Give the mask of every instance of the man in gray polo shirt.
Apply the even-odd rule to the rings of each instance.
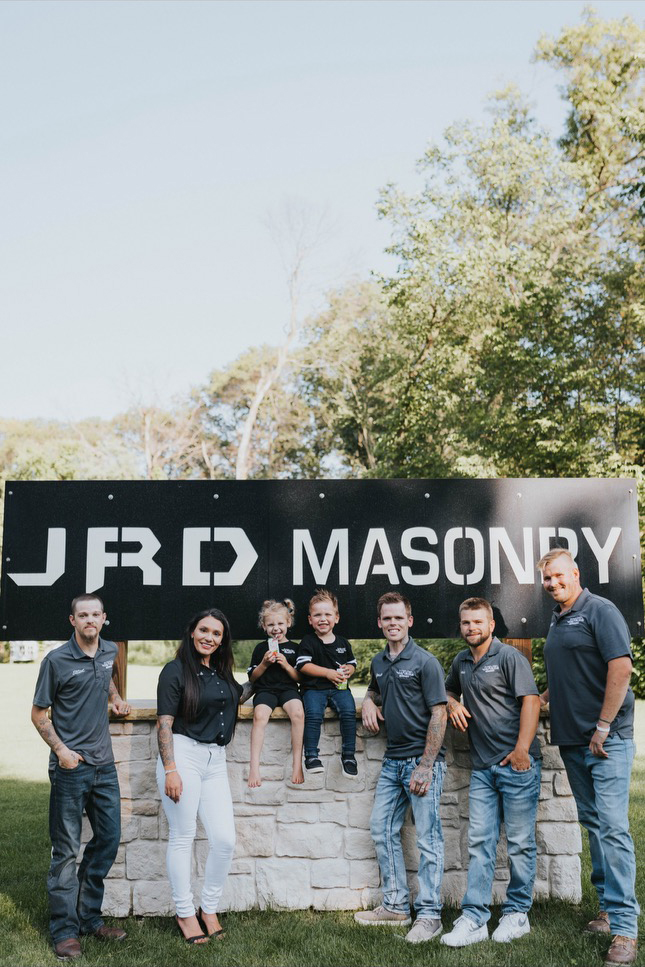
[[[635,855],[628,822],[629,790],[634,750],[633,734],[634,696],[629,684],[632,668],[630,633],[625,620],[613,603],[582,588],[576,563],[568,549],[556,548],[544,555],[538,564],[544,589],[556,603],[544,650],[548,687],[540,699],[550,705],[552,743],[558,746],[577,805],[579,822],[588,830],[592,870],[591,879],[598,895],[599,913],[585,926],[585,932],[613,934],[605,965],[633,963],[637,956],[637,920],[640,908],[635,895]]]
[[[528,919],[536,870],[535,822],[540,788],[540,749],[536,736],[540,704],[537,687],[528,661],[517,649],[503,644],[493,635],[495,624],[491,605],[484,598],[468,598],[459,606],[460,632],[468,646],[455,657],[446,681],[449,720],[454,727],[468,733],[472,762],[469,802],[469,822],[468,837],[469,859],[467,889],[462,902],[462,914],[455,923],[451,932],[442,937],[442,943],[454,947],[466,946],[487,939],[496,852],[502,819],[505,825],[510,869],[510,878],[499,924],[491,938],[496,941],[508,942],[531,931]]]
[[[86,934],[109,940],[122,940],[127,935],[123,929],[105,926],[101,916],[105,877],[113,864],[120,841],[120,794],[108,725],[108,700],[116,714],[125,715],[131,710],[119,695],[112,679],[112,670],[117,651],[116,643],[99,638],[106,617],[102,601],[94,595],[85,594],[73,599],[70,618],[74,633],[66,644],[45,656],[40,668],[31,715],[33,724],[51,749],[49,771],[51,785],[49,819],[52,854],[47,883],[50,905],[50,931],[56,955],[61,961],[81,957],[79,935]],[[82,817],[85,810],[94,835],[87,844],[77,873],[76,864],[80,848]],[[51,707],[51,721],[46,713]]]
[[[446,698],[443,671],[436,658],[414,643],[408,632],[413,622],[409,600],[398,592],[388,592],[380,597],[377,607],[378,623],[387,641],[387,648],[372,659],[371,680],[362,707],[362,723],[371,732],[379,732],[379,722],[384,721],[387,729],[387,747],[376,789],[371,821],[371,830],[382,878],[383,905],[355,914],[356,922],[367,925],[406,925],[410,923],[410,899],[401,840],[401,830],[408,807],[412,807],[420,859],[418,873],[419,888],[415,901],[416,921],[405,939],[417,943],[437,937],[442,931],[440,889],[443,872],[444,847],[439,808],[445,770],[443,743],[446,725]]]

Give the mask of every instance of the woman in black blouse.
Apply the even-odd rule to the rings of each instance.
[[[227,774],[225,748],[233,736],[241,687],[234,679],[231,635],[228,620],[222,612],[214,608],[197,613],[189,623],[175,658],[163,668],[159,678],[157,700],[157,735],[160,754],[157,765],[157,781],[169,827],[167,866],[179,929],[188,943],[205,943],[210,936],[222,937],[222,930],[217,915],[218,905],[230,866],[235,843],[233,809]],[[209,851],[205,869],[201,908],[196,913],[191,890],[192,847],[196,832],[196,818],[198,814],[208,837]]]

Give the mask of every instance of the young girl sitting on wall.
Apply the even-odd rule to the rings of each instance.
[[[248,786],[252,788],[261,786],[260,761],[266,725],[275,707],[280,704],[290,718],[293,763],[291,781],[296,785],[304,782],[302,759],[304,712],[298,685],[300,677],[295,668],[297,653],[296,646],[288,640],[287,633],[292,624],[295,611],[293,602],[289,599],[281,601],[265,600],[259,614],[259,625],[266,633],[269,639],[259,643],[254,650],[248,672],[250,682],[255,686],[253,723],[251,733],[250,769]]]

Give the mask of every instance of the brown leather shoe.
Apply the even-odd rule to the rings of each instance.
[[[609,916],[607,912],[601,910],[594,919],[590,920],[583,929],[583,933],[596,934],[609,934],[610,932]]]
[[[635,962],[637,954],[637,939],[616,935],[612,938],[612,942],[605,959],[605,967],[613,967],[613,965],[627,965]]]
[[[54,945],[54,950],[56,957],[60,960],[67,960],[79,958],[82,954],[80,942],[78,938],[70,937]]]
[[[125,939],[127,935],[126,931],[121,928],[103,925],[91,934],[100,939],[119,941]]]

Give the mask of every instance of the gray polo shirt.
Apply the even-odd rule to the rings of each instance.
[[[518,737],[523,696],[539,694],[528,660],[516,648],[504,644],[494,637],[486,654],[476,664],[469,648],[462,650],[454,659],[446,681],[446,691],[463,698],[463,703],[472,716],[468,721],[468,733],[473,769],[487,769],[503,760],[515,747]],[[539,741],[534,737],[529,749],[530,754],[536,759],[541,758]]]
[[[431,707],[447,701],[442,667],[434,656],[417,645],[410,637],[401,654],[391,659],[388,646],[374,657],[371,664],[371,674],[370,689],[381,694],[383,712],[387,733],[386,758],[403,759],[422,755],[425,749]],[[445,750],[442,746],[437,761],[444,758]]]
[[[608,661],[628,655],[633,661],[629,629],[619,610],[612,602],[585,589],[569,610],[562,615],[558,606],[554,610],[544,650],[544,656],[548,681],[551,722],[551,741],[557,745],[587,745],[593,735],[604,700]],[[611,726],[610,735],[618,735],[624,738],[633,738],[634,695],[629,687],[623,703]]]
[[[53,728],[66,746],[82,755],[86,762],[93,765],[103,765],[114,761],[108,721],[108,693],[113,664],[118,651],[116,643],[100,639],[95,656],[91,658],[83,652],[73,635],[67,643],[46,655],[41,664],[33,701],[34,705],[41,708],[51,707]],[[49,764],[56,764],[57,758],[52,750]]]

